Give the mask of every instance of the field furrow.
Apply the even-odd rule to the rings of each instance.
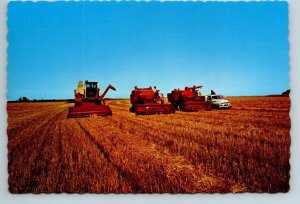
[[[234,103],[233,110],[218,110],[198,112],[176,112],[175,114],[139,116],[129,112],[130,100],[106,100],[113,112],[113,116],[103,117],[92,116],[87,118],[67,119],[68,107],[73,105],[62,102],[26,103],[8,103],[8,155],[9,191],[13,193],[47,193],[52,192],[89,193],[185,193],[208,192],[285,192],[289,190],[290,125],[289,110],[290,102],[288,97],[237,97],[229,99]]]
[[[224,110],[219,111],[192,113],[177,112],[170,121],[169,116],[162,115],[158,116],[137,116],[118,112],[114,115],[115,123],[125,131],[138,135],[163,147],[167,147],[172,152],[186,157],[193,165],[204,165],[206,170],[219,176],[228,178],[240,183],[244,183],[252,189],[263,189],[268,188],[269,192],[282,187],[282,183],[286,183],[289,179],[289,151],[290,141],[289,132],[290,122],[288,113],[280,112],[275,112],[278,117],[274,117],[274,113],[267,112],[262,114],[259,112],[254,113],[250,111],[251,116],[243,118],[244,114]],[[222,119],[223,113],[239,114],[234,116],[240,120],[237,127],[237,120],[229,124],[222,121],[232,121],[225,115]],[[273,113],[272,119],[266,120],[262,120],[262,122],[269,125],[262,125],[259,121],[263,117],[271,115]],[[269,182],[278,182],[278,186],[269,188]],[[253,118],[258,121],[253,122],[249,122],[249,118]],[[130,121],[130,125],[124,125],[125,121]],[[253,179],[249,179],[249,177],[258,178],[259,182]],[[276,151],[279,149],[284,149],[284,151]],[[244,155],[242,160],[239,155]],[[254,167],[257,171],[251,171]],[[275,174],[270,169],[275,170]],[[206,124],[207,120],[211,121]],[[280,122],[280,125],[275,125]],[[281,160],[276,159],[281,157]]]
[[[120,176],[124,179],[126,179],[127,183],[131,186],[130,187],[133,191],[134,192],[141,192],[142,187],[137,183],[135,178],[127,171],[123,171],[123,170],[114,160],[110,154],[105,148],[105,146],[95,139],[95,138],[88,130],[83,127],[85,126],[81,124],[79,120],[77,120],[77,123],[82,131],[84,132],[85,137],[87,137],[94,146],[98,149],[100,154],[105,158],[107,164],[108,162]],[[94,155],[97,156],[99,155]]]
[[[11,147],[9,142],[8,144],[9,152],[9,158],[8,169],[11,173],[9,177],[9,182],[16,182],[14,185],[17,187],[18,191],[25,192],[36,192],[40,191],[44,192],[46,189],[39,185],[40,190],[37,188],[38,184],[41,185],[47,185],[45,182],[39,183],[39,177],[44,177],[48,172],[48,168],[52,166],[48,164],[48,161],[52,159],[52,155],[53,151],[51,150],[54,145],[52,141],[57,134],[54,131],[56,125],[57,127],[57,121],[61,120],[65,116],[64,112],[59,112],[53,116],[46,119],[44,125],[39,125],[30,132],[32,133],[26,133],[20,140],[17,147]],[[25,138],[30,134],[30,139]],[[55,172],[51,172],[52,175]]]
[[[101,149],[105,149],[105,154],[109,155],[110,161],[114,161],[119,168],[122,167],[121,169],[125,178],[130,179],[134,178],[137,183],[135,192],[190,192],[225,192],[235,185],[237,189],[237,185],[208,174],[198,167],[198,168],[192,165],[185,159],[178,155],[173,155],[165,149],[161,149],[153,143],[152,144],[142,139],[138,135],[127,133],[114,127],[114,122],[113,118],[89,118],[82,126],[91,130],[89,134],[95,136],[95,142],[101,143]],[[181,178],[179,175],[185,176]],[[173,165],[175,161],[176,166]]]

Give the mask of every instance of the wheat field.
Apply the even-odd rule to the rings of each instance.
[[[290,120],[289,116],[290,102],[289,97],[232,97],[228,99],[234,104],[231,110],[219,110],[195,112],[179,112],[163,115],[138,116],[128,111],[130,104],[129,100],[107,100],[114,115],[105,117],[92,116],[87,118],[76,118],[67,119],[68,108],[73,104],[61,102],[46,102],[8,103],[7,109],[8,113],[8,154],[9,192],[14,193],[57,193],[61,192],[76,193],[193,193],[202,192],[206,193],[217,192],[287,192],[289,188],[290,127]]]

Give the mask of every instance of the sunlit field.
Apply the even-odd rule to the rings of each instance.
[[[9,191],[13,193],[39,193],[62,192],[82,193],[86,192],[97,193],[186,193],[209,192],[283,192],[289,191],[290,123],[289,113],[290,103],[289,97],[231,97],[232,109],[195,112],[177,112],[173,114],[138,116],[128,111],[130,106],[130,100],[111,100],[106,102],[111,108],[114,115],[105,117],[92,116],[87,118],[76,118],[67,119],[68,108],[74,104],[60,102],[48,102],[8,103],[8,155]]]

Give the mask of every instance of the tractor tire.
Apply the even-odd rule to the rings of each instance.
[[[179,102],[176,107],[176,110],[181,111],[181,106]]]
[[[133,106],[129,108],[129,111],[133,113],[135,112],[135,107]]]
[[[213,108],[211,104],[209,102],[206,108],[206,111],[212,111]]]
[[[176,107],[177,110],[179,111],[183,111],[183,104],[182,103],[178,103]]]

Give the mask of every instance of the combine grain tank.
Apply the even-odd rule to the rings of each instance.
[[[158,114],[160,113],[165,114],[174,113],[175,111],[174,107],[170,104],[164,104],[164,102],[163,95],[159,93],[159,89],[157,91],[155,86],[153,90],[151,86],[148,88],[138,88],[136,85],[131,93],[130,98],[132,106],[131,106],[129,110],[130,112],[134,112],[138,115],[143,115]]]
[[[211,104],[207,101],[207,97],[200,94],[197,89],[199,89],[203,87],[201,86],[194,86],[192,87],[187,87],[183,90],[178,89],[174,89],[171,93],[168,94],[168,101],[173,105],[176,110],[185,111],[197,111],[204,110],[208,111],[212,110]]]
[[[103,116],[112,115],[112,112],[109,106],[104,104],[104,97],[108,91],[109,89],[116,90],[112,85],[109,85],[102,94],[103,95],[98,94],[100,93],[100,88],[98,88],[98,82],[90,82],[86,80],[84,86],[82,81],[79,81],[78,86],[74,91],[75,97],[74,101],[75,103],[74,107],[70,107],[69,110],[67,117],[69,118],[88,117],[91,115],[96,115]]]

